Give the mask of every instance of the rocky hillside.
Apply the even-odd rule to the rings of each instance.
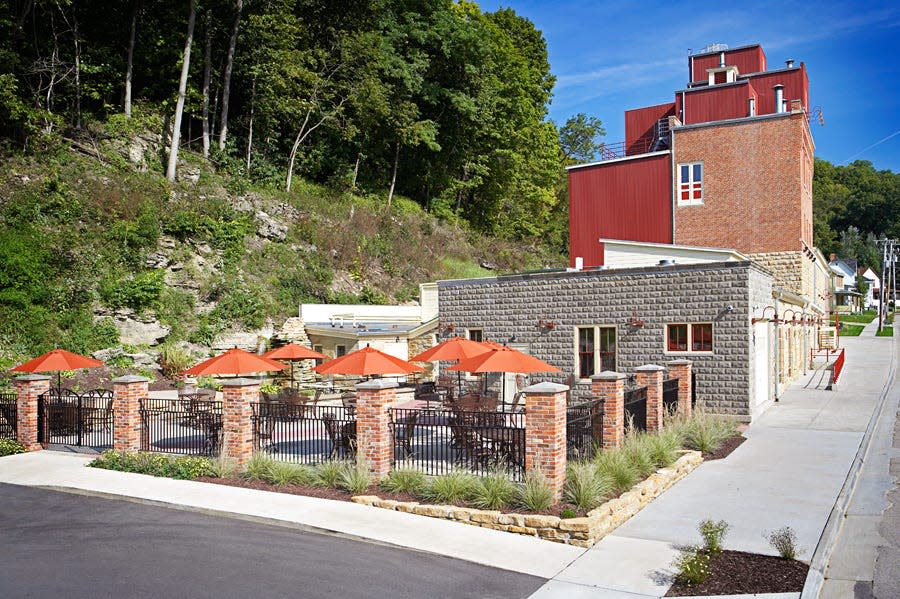
[[[178,181],[172,186],[162,177],[160,140],[132,121],[125,125],[113,118],[105,125],[95,125],[84,138],[54,142],[38,154],[6,153],[0,173],[0,355],[4,366],[59,345],[85,354],[108,348],[101,356],[152,368],[158,350],[179,346],[197,356],[234,344],[254,346],[259,337],[270,338],[303,302],[362,303],[416,302],[419,283],[431,280],[558,265],[562,258],[535,246],[476,235],[461,220],[440,220],[411,201],[395,197],[389,210],[382,195],[367,195],[297,182],[290,194],[244,180],[229,164],[217,164],[183,152]]]

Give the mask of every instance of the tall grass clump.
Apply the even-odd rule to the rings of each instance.
[[[738,423],[734,420],[708,413],[699,408],[694,410],[690,417],[679,415],[673,416],[668,424],[682,439],[685,448],[705,452],[712,452],[717,450],[724,441],[736,435]]]
[[[637,481],[639,477],[639,472],[623,450],[607,450],[599,453],[594,460],[594,466],[597,476],[607,478],[611,484],[614,492],[628,491]]]
[[[546,478],[540,474],[532,473],[527,475],[523,484],[519,487],[517,500],[518,504],[528,510],[539,512],[547,509],[554,504],[553,492]]]
[[[312,484],[315,479],[315,472],[308,466],[275,460],[269,472],[271,478],[268,482],[279,486],[290,485],[300,485],[307,486]]]
[[[227,456],[222,453],[217,457],[212,459],[210,465],[210,476],[217,478],[232,478],[237,476],[240,472],[240,468],[234,459]]]
[[[390,471],[388,475],[380,482],[380,486],[387,491],[393,493],[409,493],[415,495],[421,495],[424,491],[428,482],[426,476],[420,471],[413,469],[396,469]]]
[[[656,468],[664,468],[675,462],[678,458],[682,445],[682,441],[680,435],[675,431],[663,430],[655,435],[647,435],[648,452]]]
[[[598,474],[593,464],[589,462],[573,462],[568,465],[564,496],[566,500],[583,510],[589,510],[599,505],[612,492],[613,486],[611,481],[608,477]]]
[[[352,493],[359,494],[365,492],[372,483],[372,478],[366,466],[362,464],[357,464],[347,463],[340,476],[338,482],[338,487]]]
[[[244,474],[244,478],[251,481],[268,482],[272,479],[272,473],[276,462],[273,457],[267,454],[259,452],[260,453],[254,453],[248,462]]]
[[[509,478],[507,473],[500,469],[478,479],[472,495],[472,503],[479,508],[493,510],[499,510],[507,507],[514,501],[517,491],[517,487]]]
[[[345,471],[352,465],[348,462],[340,461],[328,461],[317,465],[314,469],[314,476],[313,483],[317,486],[333,488],[338,488]]]
[[[477,477],[463,470],[454,470],[446,474],[434,477],[425,489],[423,494],[426,499],[443,503],[455,503],[468,500],[474,496],[478,483]]]
[[[634,432],[629,433],[621,450],[637,472],[639,477],[644,477],[655,471],[656,465],[651,452],[651,443],[650,438],[653,436],[643,432]]]

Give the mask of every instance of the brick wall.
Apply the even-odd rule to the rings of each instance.
[[[768,288],[771,303],[771,277],[749,261],[710,264],[509,276],[439,283],[440,321],[444,324],[454,324],[457,330],[483,327],[485,338],[524,345],[527,352],[560,368],[563,373],[531,375],[531,382],[546,380],[561,383],[576,370],[576,327],[592,325],[616,326],[617,335],[617,371],[631,374],[640,365],[651,363],[661,364],[676,358],[687,358],[693,361],[699,402],[715,412],[747,417],[750,388],[751,310]],[[677,322],[714,322],[713,354],[674,354],[664,351],[665,324]],[[571,394],[576,400],[590,397],[590,380],[577,380]],[[645,322],[642,328],[629,328],[625,322],[633,315]],[[537,328],[540,319],[556,322],[554,329]],[[734,307],[733,313],[724,311],[729,304]]]
[[[801,239],[812,245],[812,209],[811,186],[803,184],[812,177],[811,150],[812,141],[805,116],[802,112],[778,117],[739,121],[720,125],[675,129],[673,147],[677,181],[677,167],[679,163],[704,162],[703,205],[675,207],[675,244],[732,248],[747,253],[793,251],[799,249]]]

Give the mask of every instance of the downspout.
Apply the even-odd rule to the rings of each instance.
[[[780,338],[778,324],[779,326],[778,298],[774,297],[775,315],[775,323],[774,327],[775,335],[775,373],[774,402],[779,402],[779,386],[780,364]]]
[[[670,126],[669,134],[670,142],[670,151],[671,185],[670,189],[671,209],[671,243],[675,245],[675,227],[676,191],[676,176],[677,178],[674,152],[675,152],[675,130]]]

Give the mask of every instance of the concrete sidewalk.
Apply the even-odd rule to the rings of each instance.
[[[533,596],[541,598],[574,597],[614,599],[663,596],[670,585],[671,564],[677,553],[676,546],[700,542],[696,528],[700,519],[725,519],[731,526],[726,542],[728,549],[774,554],[765,534],[787,525],[797,532],[801,559],[808,561],[815,551],[885,385],[892,361],[891,346],[880,339],[846,339],[847,357],[841,382],[835,391],[808,389],[797,383],[747,429],[748,440],[725,460],[705,463],[573,563]]]

